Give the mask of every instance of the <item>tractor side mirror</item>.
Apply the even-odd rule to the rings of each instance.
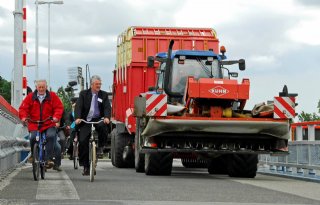
[[[239,59],[239,70],[244,71],[245,69],[245,60],[243,59]]]
[[[147,61],[147,67],[149,68],[153,68],[154,66],[154,57],[152,56],[148,56]]]

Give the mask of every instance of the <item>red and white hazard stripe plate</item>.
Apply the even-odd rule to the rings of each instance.
[[[146,94],[146,110],[147,116],[167,116],[167,95],[163,94]]]
[[[295,116],[295,98],[293,97],[275,97],[274,100],[274,118],[277,119],[287,119],[294,118]]]

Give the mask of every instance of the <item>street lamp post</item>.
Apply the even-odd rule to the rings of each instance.
[[[63,4],[63,1],[39,1],[37,0],[36,4],[48,4],[48,87],[50,90],[51,83],[50,85],[51,81],[50,83],[51,78],[50,63],[50,5],[53,4]],[[36,55],[38,55],[37,53]]]
[[[36,25],[35,40],[35,80],[38,80],[39,78],[38,63],[38,39],[39,39],[38,35],[39,31],[38,26],[38,0],[36,0],[35,5],[36,3]]]

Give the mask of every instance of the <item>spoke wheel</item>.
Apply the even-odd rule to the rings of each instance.
[[[73,157],[74,169],[78,169],[79,165],[78,149],[78,142],[75,142],[73,146]]]
[[[39,159],[39,148],[37,143],[34,144],[33,153],[33,160],[32,164],[33,168],[33,176],[35,181],[38,181],[39,179],[40,162]]]
[[[45,174],[46,170],[45,165],[42,165],[41,163],[40,168],[41,179],[45,179]]]
[[[90,159],[91,157],[90,162],[90,182],[93,182],[94,180],[94,175],[96,163],[96,147],[95,142],[92,142],[90,145]]]
[[[45,154],[44,145],[42,148],[42,159],[40,159],[42,162],[39,162],[39,166],[40,170],[41,179],[44,179],[45,178],[45,174],[46,170],[45,163],[42,161],[44,161],[43,159],[45,159]]]

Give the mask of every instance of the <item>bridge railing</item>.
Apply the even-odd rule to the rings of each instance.
[[[313,122],[294,123],[292,126],[292,138],[288,145],[290,154],[286,156],[279,156],[259,155],[259,164],[264,166],[269,172],[297,175],[306,176],[311,177],[309,176],[319,177],[320,167],[320,121]]]
[[[9,169],[22,160],[21,157],[21,151],[26,149],[29,145],[29,141],[25,138],[28,134],[28,130],[21,122],[18,116],[18,111],[15,109],[0,95],[0,172]]]

